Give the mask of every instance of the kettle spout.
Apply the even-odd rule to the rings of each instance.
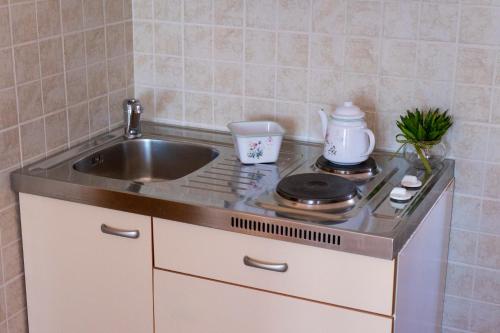
[[[322,126],[323,136],[324,137],[326,137],[327,128],[328,124],[328,116],[326,112],[322,109],[322,108],[318,110],[318,113],[320,117]]]

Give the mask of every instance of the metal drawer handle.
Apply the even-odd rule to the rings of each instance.
[[[288,264],[286,263],[272,263],[266,262],[251,258],[252,257],[246,256],[243,259],[244,264],[247,266],[276,272],[286,272],[288,269]]]
[[[122,237],[128,238],[135,239],[139,238],[140,233],[139,230],[125,230],[112,227],[109,226],[105,224],[101,224],[101,231],[106,234]]]

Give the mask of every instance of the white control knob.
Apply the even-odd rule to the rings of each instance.
[[[415,190],[421,187],[422,186],[422,182],[415,176],[411,175],[405,175],[402,180],[401,183],[401,185],[405,188],[412,190]]]
[[[390,194],[390,199],[396,201],[396,202],[405,203],[411,200],[412,196],[412,195],[406,188],[400,187],[397,187],[393,188]]]

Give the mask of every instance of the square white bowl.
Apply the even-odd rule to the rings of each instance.
[[[233,141],[238,157],[243,164],[272,163],[277,161],[283,137],[285,131],[278,123],[270,121],[242,121],[240,122],[233,122],[227,125],[232,134]]]

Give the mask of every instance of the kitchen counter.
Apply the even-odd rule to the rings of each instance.
[[[175,142],[193,143],[211,147],[219,151],[219,156],[207,165],[187,176],[171,181],[145,183],[100,177],[87,174],[75,170],[73,165],[84,157],[123,140],[121,128],[108,133],[29,166],[24,167],[12,173],[12,184],[15,191],[43,196],[182,222],[251,235],[388,259],[393,259],[418,227],[420,222],[454,178],[454,161],[446,160],[433,173],[426,185],[408,206],[396,215],[386,217],[368,212],[360,217],[363,228],[353,227],[354,222],[336,223],[320,223],[283,216],[263,205],[256,204],[258,198],[272,194],[278,180],[289,174],[306,167],[322,153],[322,145],[286,140],[283,144],[279,160],[276,164],[243,165],[236,159],[230,135],[226,133],[170,126],[143,122],[143,133],[146,138],[158,138]],[[253,181],[242,183],[220,175],[225,173],[252,175]],[[406,172],[411,168],[399,155],[391,163],[398,163],[400,172]],[[322,242],[320,238],[334,233],[339,242]],[[309,237],[299,237],[292,235],[292,230],[299,230],[309,233]],[[387,181],[387,189],[380,190],[380,196],[386,195],[391,186],[398,186]],[[273,230],[260,231],[260,223]],[[373,155],[382,154],[388,153],[378,152]],[[259,225],[258,231],[253,225]]]

